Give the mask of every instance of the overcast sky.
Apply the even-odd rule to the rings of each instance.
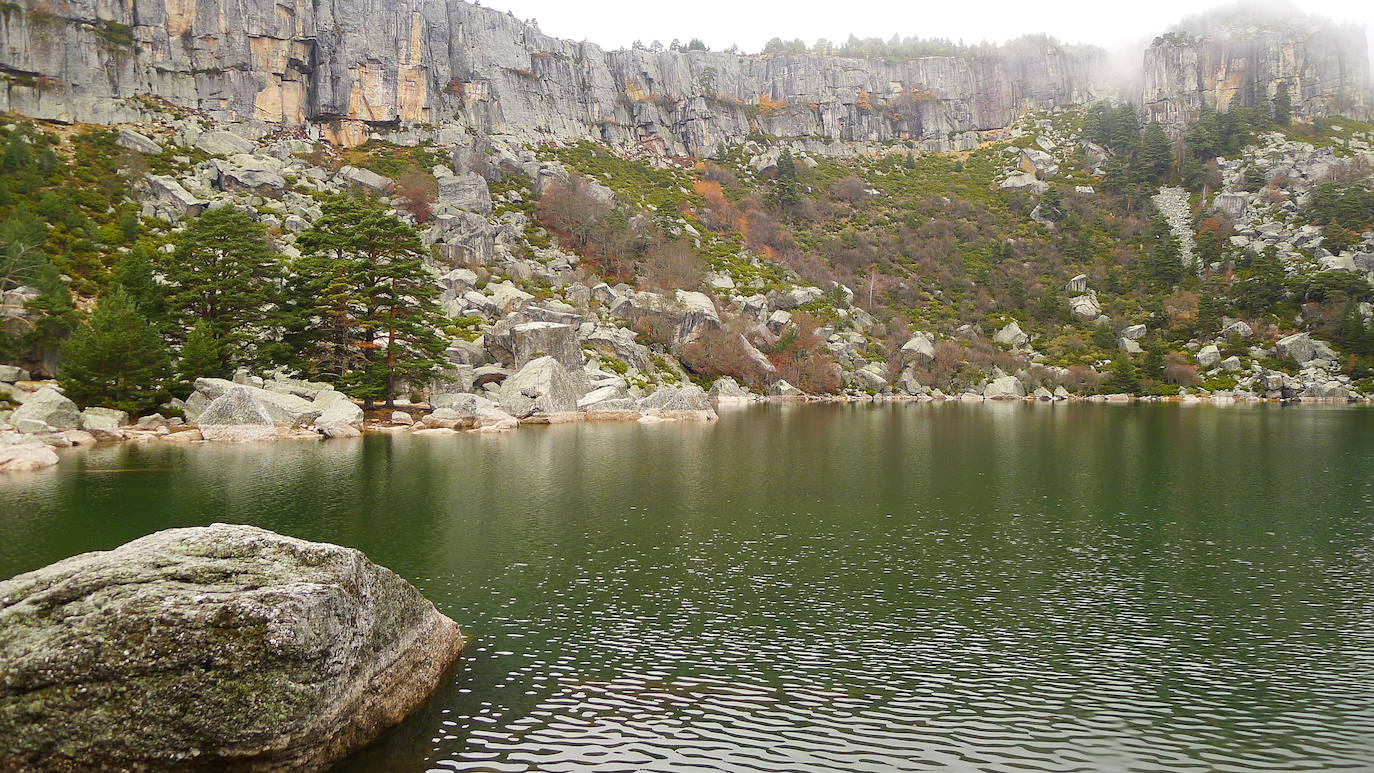
[[[588,40],[607,48],[624,48],[639,39],[647,45],[656,39],[667,45],[676,37],[684,43],[697,36],[716,51],[737,43],[745,52],[758,52],[769,38],[843,41],[849,36],[890,38],[894,33],[974,42],[1001,42],[1027,33],[1044,32],[1070,43],[1085,42],[1112,48],[1147,40],[1178,20],[1211,7],[1236,4],[1209,0],[1124,0],[1066,0],[1051,2],[984,0],[973,2],[914,0],[849,1],[695,0],[688,2],[656,2],[652,0],[598,0],[583,2],[564,0],[483,0],[482,5],[510,11],[520,19],[537,19],[543,33],[576,40]],[[1303,10],[1363,26],[1374,32],[1374,0],[1303,0]]]

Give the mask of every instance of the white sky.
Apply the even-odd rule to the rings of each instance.
[[[686,3],[649,0],[482,0],[481,5],[511,12],[520,19],[537,19],[543,33],[575,40],[588,40],[607,48],[625,48],[638,39],[647,45],[657,38],[666,46],[675,38],[684,43],[697,36],[715,51],[737,44],[746,52],[758,52],[771,37],[800,38],[809,44],[821,37],[840,43],[849,36],[890,38],[894,33],[955,40],[1001,42],[1027,33],[1046,32],[1068,43],[1093,43],[1110,49],[1147,41],[1180,19],[1212,7],[1236,4],[1211,0],[1061,0],[1050,2],[983,0],[972,2],[916,0],[792,0],[692,0]],[[1374,3],[1369,0],[1303,0],[1300,7],[1306,12],[1365,26],[1374,48]]]

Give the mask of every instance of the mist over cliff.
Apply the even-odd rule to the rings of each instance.
[[[1006,127],[1020,111],[1068,106],[1110,97],[1140,102],[1151,119],[1181,124],[1202,108],[1271,97],[1286,83],[1298,115],[1369,114],[1368,58],[1363,36],[1311,21],[1236,32],[1234,26],[1162,37],[1143,52],[1142,90],[1118,82],[1102,48],[1062,45],[1040,35],[958,56],[927,56],[899,62],[801,53],[749,56],[703,51],[606,50],[548,36],[505,13],[455,0],[30,0],[0,8],[0,108],[47,120],[110,123],[148,118],[160,103],[201,111],[218,121],[316,129],[326,138],[352,145],[378,129],[424,126],[453,126],[527,140],[591,137],[617,144],[641,142],[669,153],[707,153],[756,131],[826,143],[910,140],[927,150],[967,149],[980,141],[976,132]]]

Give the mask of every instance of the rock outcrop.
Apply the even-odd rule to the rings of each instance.
[[[457,625],[401,578],[352,549],[289,538],[253,527],[220,524],[155,533],[107,552],[86,553],[0,583],[0,770],[319,770],[372,739],[418,706],[439,684],[465,643]]]
[[[896,62],[804,54],[745,56],[713,52],[604,51],[595,45],[550,37],[505,13],[456,0],[284,0],[200,0],[194,4],[141,0],[128,3],[26,3],[5,11],[0,29],[0,107],[43,119],[110,123],[144,119],[158,102],[203,111],[216,121],[321,128],[326,136],[347,143],[362,142],[370,130],[408,125],[454,125],[484,134],[510,134],[523,141],[553,138],[597,138],[620,144],[645,142],[673,152],[714,152],[719,143],[741,140],[755,130],[780,136],[861,141],[918,140],[940,150],[977,142],[969,131],[1006,127],[1022,109],[1062,106],[1103,95],[1104,51],[1029,38],[964,57],[934,56]]]
[[[10,420],[22,432],[41,432],[77,428],[80,424],[82,414],[76,404],[53,388],[44,388],[31,395],[14,413]]]
[[[1204,18],[1155,40],[1144,52],[1142,103],[1148,119],[1176,128],[1196,119],[1204,107],[1224,111],[1230,107],[1272,103],[1280,89],[1287,88],[1294,116],[1317,116],[1338,114],[1367,119],[1371,106],[1367,42],[1363,29],[1342,27],[1310,18],[1262,18],[1264,12],[1251,9],[1242,19]]]

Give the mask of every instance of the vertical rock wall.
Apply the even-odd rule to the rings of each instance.
[[[591,137],[619,143],[645,141],[675,152],[707,152],[754,131],[821,140],[916,140],[947,146],[955,134],[1004,127],[1020,110],[1075,104],[1104,94],[1100,49],[1058,46],[1031,39],[969,58],[929,57],[899,63],[808,55],[747,57],[708,52],[603,51],[595,45],[552,38],[504,13],[451,0],[28,0],[23,5],[5,4],[0,15],[0,108],[57,121],[111,122],[144,118],[152,100],[204,112],[214,119],[299,127],[316,122],[337,139],[356,142],[378,127],[451,124],[530,139]]]
[[[813,55],[739,56],[713,52],[604,51],[595,45],[552,38],[502,12],[455,0],[25,0],[0,3],[0,108],[44,119],[107,123],[148,118],[156,105],[198,110],[219,121],[254,122],[261,128],[318,126],[331,139],[354,144],[378,128],[447,124],[529,140],[589,137],[619,144],[643,142],[673,153],[707,153],[756,131],[824,142],[912,140],[933,151],[972,146],[976,131],[1002,128],[1023,110],[1079,104],[1113,94],[1103,51],[1090,47],[1059,46],[1033,36],[967,57],[930,57],[894,62]],[[1179,125],[1205,105],[1223,108],[1240,100],[1271,98],[1281,83],[1289,83],[1297,115],[1369,115],[1368,58],[1359,32],[1312,25],[1236,35],[1167,36],[1145,51],[1143,103],[1150,119]]]
[[[1174,127],[1196,118],[1203,106],[1223,111],[1232,106],[1249,106],[1261,101],[1271,102],[1281,87],[1287,86],[1295,115],[1308,117],[1339,114],[1362,119],[1369,118],[1371,106],[1367,43],[1363,30],[1298,24],[1282,28],[1227,30],[1200,38],[1185,34],[1168,35],[1156,40],[1144,53],[1144,90],[1141,98],[1148,118]]]

